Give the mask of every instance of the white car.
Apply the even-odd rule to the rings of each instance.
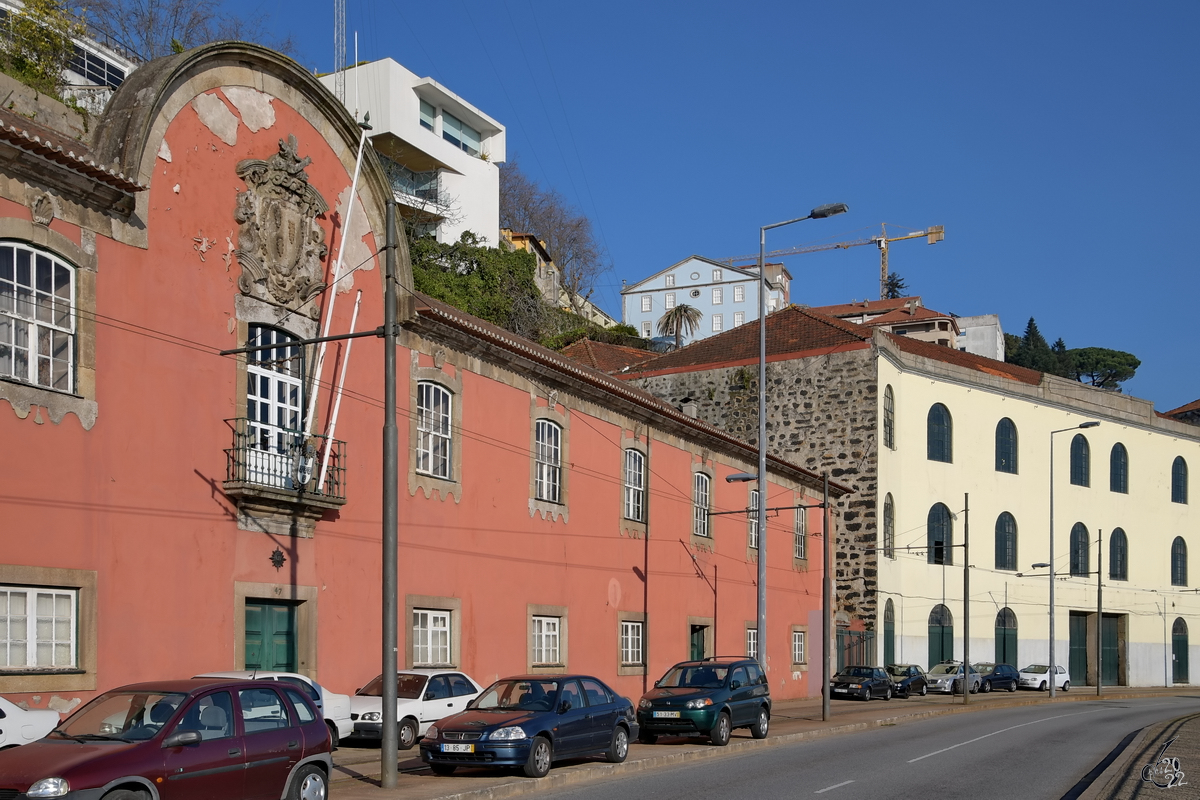
[[[483,687],[461,671],[444,669],[397,670],[397,693],[398,747],[403,750],[411,749],[435,721],[464,710],[469,702],[481,692]],[[358,691],[351,699],[351,716],[354,721],[354,737],[377,740],[381,738],[382,720],[382,674]]]
[[[1018,685],[1022,688],[1046,691],[1048,687],[1049,666],[1042,664],[1033,664],[1022,669],[1019,673],[1020,679]],[[1067,669],[1061,665],[1055,665],[1054,686],[1063,691],[1069,691],[1070,681]]]
[[[304,675],[294,673],[258,670],[240,670],[242,671],[213,672],[196,675],[195,678],[219,678],[273,680],[292,684],[300,688],[314,704],[322,715],[330,732],[332,747],[336,748],[342,738],[352,735],[354,726],[351,716],[351,704],[349,695],[335,693]]]
[[[25,710],[0,696],[0,750],[27,744],[42,738],[57,726],[61,720],[60,715],[56,711],[39,709]]]

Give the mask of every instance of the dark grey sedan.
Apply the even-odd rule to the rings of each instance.
[[[1006,690],[1013,693],[1017,690],[1019,682],[1019,675],[1015,667],[1007,664],[983,663],[976,663],[972,667],[980,673],[981,679],[980,691],[987,693],[996,690]]]
[[[830,683],[831,697],[853,698],[869,700],[877,696],[889,701],[893,695],[893,683],[887,672],[882,667],[862,666],[847,666],[832,678]]]
[[[886,669],[893,683],[896,696],[908,698],[915,694],[926,696],[928,689],[925,673],[920,666],[909,664],[890,664]]]

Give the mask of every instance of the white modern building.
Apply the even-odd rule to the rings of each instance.
[[[346,69],[345,74],[346,107],[361,121],[369,114],[370,140],[390,177],[401,215],[419,233],[432,233],[441,242],[456,242],[463,232],[470,231],[491,247],[499,244],[499,164],[506,159],[506,133],[503,125],[431,78],[418,76],[390,58]],[[319,80],[333,91],[336,75],[328,74]]]

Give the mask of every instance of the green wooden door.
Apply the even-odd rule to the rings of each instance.
[[[928,662],[927,666],[930,670],[936,664],[953,659],[954,624],[952,614],[945,605],[937,604],[931,612],[928,622]]]
[[[690,659],[696,661],[705,659],[705,642],[707,626],[696,625],[692,625],[690,636]]]
[[[1020,668],[1017,659],[1017,622],[1014,612],[1005,606],[997,615],[995,623],[995,650],[994,659],[996,663],[1001,663]]]
[[[1172,637],[1173,683],[1189,683],[1188,632],[1187,626],[1183,618],[1177,618],[1173,624]]]
[[[1104,615],[1102,623],[1101,666],[1101,673],[1103,685],[1117,685],[1119,681],[1119,666],[1118,627],[1119,615]]]
[[[885,607],[884,622],[884,656],[883,665],[895,664],[895,636],[894,605],[890,597],[886,603]]]
[[[296,608],[294,604],[261,600],[247,600],[245,608],[245,668],[291,672],[296,672]]]
[[[1085,685],[1087,681],[1087,664],[1088,660],[1087,643],[1087,613],[1071,611],[1069,618],[1069,652],[1068,669],[1070,682],[1079,685]]]

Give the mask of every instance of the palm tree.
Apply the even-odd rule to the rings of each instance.
[[[675,335],[675,348],[680,349],[683,335],[691,336],[698,329],[704,314],[697,308],[684,304],[679,304],[668,310],[658,321],[657,329],[660,336]]]

